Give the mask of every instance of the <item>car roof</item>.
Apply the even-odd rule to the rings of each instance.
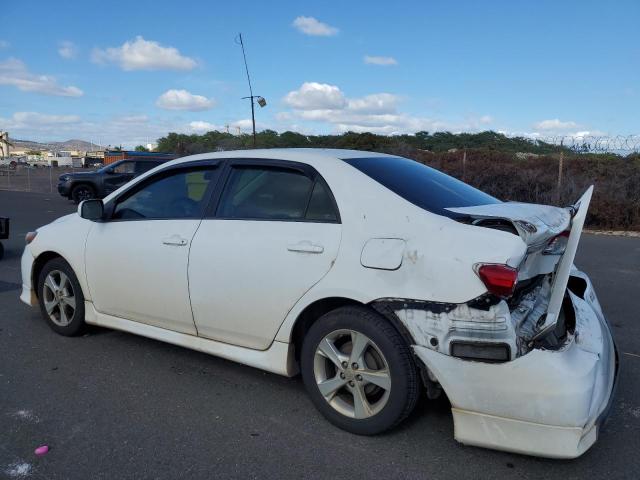
[[[255,149],[224,151],[204,153],[180,158],[169,163],[174,164],[178,164],[184,162],[222,158],[259,158],[281,160],[287,160],[303,162],[318,160],[331,160],[338,161],[353,158],[364,158],[386,156],[393,156],[382,153],[357,150],[321,148],[274,148],[272,149]]]

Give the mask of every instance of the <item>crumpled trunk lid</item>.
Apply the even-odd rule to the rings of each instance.
[[[447,208],[447,210],[470,217],[476,220],[489,219],[501,219],[511,223],[530,249],[539,245],[545,245],[548,240],[567,229],[572,218],[569,209],[545,205],[514,202],[501,203],[468,207]]]
[[[549,255],[542,253],[552,239],[567,229],[571,222],[571,209],[544,205],[515,202],[501,203],[468,207],[450,208],[446,209],[471,219],[471,223],[480,227],[497,228],[488,221],[497,220],[510,224],[527,246],[526,256],[522,260],[518,268],[518,280],[526,280],[539,275],[551,273],[559,261],[559,255]]]
[[[482,227],[482,219],[498,219],[510,222],[527,246],[527,253],[518,267],[518,281],[552,273],[550,289],[544,289],[544,295],[548,301],[546,311],[535,324],[536,337],[540,337],[552,329],[557,323],[568,282],[593,190],[591,185],[578,201],[571,208],[564,208],[533,204],[510,202],[505,203],[446,209],[473,219],[472,223]],[[552,239],[567,230],[571,226],[565,250],[562,254],[545,254],[544,250]]]

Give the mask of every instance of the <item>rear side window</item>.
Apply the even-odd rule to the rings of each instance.
[[[306,220],[313,221],[334,222],[338,221],[338,218],[333,199],[324,181],[317,179],[314,186],[305,217]]]
[[[417,206],[434,213],[452,218],[460,216],[449,211],[445,208],[463,207],[500,203],[501,201],[461,181],[432,168],[415,161],[401,157],[382,156],[380,157],[343,159],[348,163],[398,195]]]
[[[224,218],[245,219],[294,220],[303,220],[313,186],[313,181],[302,173],[294,170],[275,168],[253,167],[233,167],[218,209],[217,215]]]

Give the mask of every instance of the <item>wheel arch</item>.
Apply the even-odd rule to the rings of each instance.
[[[351,298],[337,296],[322,298],[314,301],[305,307],[298,315],[291,330],[290,337],[290,341],[294,347],[295,363],[299,362],[302,343],[306,333],[313,324],[316,321],[323,315],[338,308],[349,305],[354,305],[363,306],[363,303]]]
[[[299,362],[300,354],[302,343],[306,333],[313,324],[316,321],[323,315],[331,311],[344,306],[354,305],[368,307],[386,319],[399,333],[405,341],[409,348],[414,342],[410,333],[391,308],[382,305],[375,301],[366,303],[347,297],[334,296],[320,299],[314,301],[305,307],[298,315],[291,330],[290,341],[294,347],[295,363]]]
[[[65,259],[63,255],[55,251],[48,250],[39,254],[35,259],[33,263],[31,274],[31,284],[37,298],[39,298],[38,279],[46,263],[55,258],[60,258],[66,262],[73,269],[70,263]]]

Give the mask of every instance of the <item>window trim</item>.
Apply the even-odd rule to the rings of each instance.
[[[286,160],[254,158],[235,158],[226,160],[219,180],[203,219],[239,221],[285,222],[336,224],[342,223],[339,209],[333,193],[327,182],[315,168],[308,164]],[[312,186],[308,194],[304,215],[306,215],[316,182],[321,181],[329,197],[336,216],[336,220],[309,220],[303,217],[298,219],[278,219],[238,217],[227,217],[217,214],[224,193],[228,187],[233,169],[238,167],[251,167],[294,171],[306,175],[312,182]]]
[[[118,222],[145,221],[186,220],[202,220],[206,214],[211,201],[212,196],[220,184],[220,181],[224,173],[223,165],[217,160],[203,160],[182,163],[165,168],[133,184],[128,187],[116,197],[112,199],[104,205],[105,217],[104,223]],[[150,218],[129,218],[123,219],[113,218],[117,204],[121,201],[162,177],[168,176],[173,173],[196,168],[206,168],[208,167],[219,171],[218,177],[215,181],[214,185],[207,187],[207,191],[203,200],[204,205],[199,216],[195,217],[172,217]]]

